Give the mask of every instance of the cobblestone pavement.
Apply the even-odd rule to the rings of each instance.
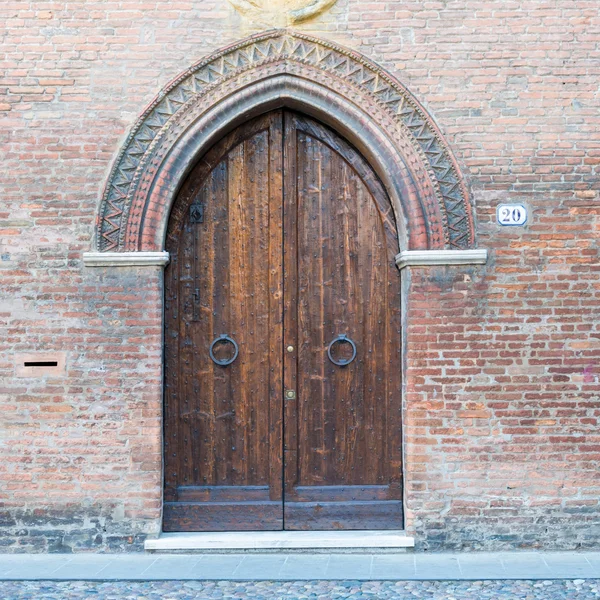
[[[258,581],[252,582],[213,581],[95,582],[76,581],[72,582],[30,581],[0,582],[0,600],[7,600],[172,600],[216,599],[293,600],[307,599],[322,600],[360,599],[385,600],[593,600],[600,599],[600,580],[505,581],[448,581],[444,582],[430,581],[391,582],[315,581],[291,582]]]

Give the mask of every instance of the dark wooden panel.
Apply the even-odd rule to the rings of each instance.
[[[388,198],[375,175],[359,154],[331,131],[306,117],[285,113],[284,161],[285,177],[285,319],[286,341],[293,335],[297,353],[285,359],[286,386],[296,389],[296,401],[286,402],[285,439],[286,455],[285,528],[341,528],[364,529],[367,523],[378,528],[401,528],[401,379],[399,314],[400,280],[394,264],[396,249]],[[364,486],[385,486],[385,497],[396,501],[366,502],[336,502],[340,486],[359,489]],[[346,335],[356,343],[356,360],[344,367],[334,365],[327,356],[328,344],[340,335]],[[318,502],[311,502],[310,487],[318,488]],[[334,346],[333,353],[350,349],[348,344]],[[347,358],[343,353],[333,358]]]
[[[279,506],[279,528],[282,524],[281,375],[282,304],[281,280],[282,213],[282,114],[274,113],[245,124],[224,139],[203,158],[183,186],[172,213],[166,244],[173,259],[165,274],[166,299],[165,448],[165,498],[170,504],[164,518],[170,529],[260,529],[259,515],[266,514],[264,528],[274,528],[274,506]],[[239,357],[229,366],[215,365],[208,352],[212,341],[225,333],[237,342]],[[221,503],[197,496],[203,486],[214,497],[219,486],[223,488]],[[203,219],[194,223],[190,218],[190,204],[203,204]],[[213,350],[218,359],[229,357],[233,346],[219,343]],[[255,486],[266,488],[273,505],[256,500]],[[189,501],[192,487],[198,499],[196,508]],[[237,487],[234,500],[227,492]],[[257,501],[262,508],[249,509]],[[185,501],[185,507],[177,508],[176,503]]]
[[[286,494],[286,502],[312,502],[329,501],[333,502],[356,501],[362,502],[395,499],[395,494],[388,485],[364,485],[358,486],[354,485],[346,486],[326,485],[328,486],[296,486],[291,491]]]
[[[203,502],[199,503],[173,502],[164,503],[163,514],[163,530],[167,532],[184,531],[221,531],[225,530],[240,531],[270,531],[282,529],[282,521],[281,517],[282,505],[281,500],[269,502],[257,502],[219,503]]]
[[[344,529],[361,530],[396,529],[400,528],[403,521],[402,501],[389,501],[359,502],[354,501],[334,502],[285,502],[285,529],[290,530],[337,530]]]
[[[180,486],[177,490],[177,497],[180,502],[233,502],[256,501],[254,500],[266,501],[270,501],[270,490],[268,486]]]

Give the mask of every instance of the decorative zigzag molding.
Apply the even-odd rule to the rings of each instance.
[[[128,211],[139,182],[138,168],[157,137],[168,129],[170,120],[186,105],[205,95],[208,89],[246,71],[275,63],[298,63],[316,68],[342,79],[369,102],[384,107],[402,127],[409,132],[414,145],[427,162],[429,175],[436,192],[445,230],[445,240],[447,248],[466,249],[474,244],[473,222],[466,189],[455,160],[433,121],[406,88],[379,67],[358,54],[331,43],[288,31],[273,31],[246,40],[223,50],[200,62],[181,75],[164,89],[138,120],[120,152],[111,173],[101,202],[96,241],[96,249],[102,252],[123,251],[123,234],[127,221]]]

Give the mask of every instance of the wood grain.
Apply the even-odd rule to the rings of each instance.
[[[395,248],[387,230],[390,226],[387,196],[369,167],[353,149],[331,131],[308,118],[286,113],[284,167],[296,174],[285,178],[286,213],[296,203],[295,220],[286,221],[286,250],[294,244],[297,252],[286,252],[284,274],[297,272],[297,285],[285,285],[285,305],[297,313],[296,341],[297,359],[288,369],[296,372],[296,406],[286,405],[286,415],[294,415],[294,420],[286,420],[286,443],[294,462],[286,458],[285,527],[289,529],[370,528],[397,528],[402,526],[401,488],[393,485],[401,476],[400,454],[394,450],[401,448],[400,409],[401,366],[399,350],[400,336],[395,306],[400,300],[399,273],[393,269]],[[356,343],[357,357],[350,365],[339,367],[327,358],[327,347],[340,335],[346,335]],[[386,499],[356,500],[364,486],[384,486]],[[333,352],[349,351],[349,344],[335,344]],[[290,241],[287,224],[296,231],[297,239]],[[285,328],[293,329],[294,319],[290,316]]]
[[[310,118],[286,111],[277,111],[248,122],[228,135],[201,159],[181,189],[171,215],[166,241],[172,260],[165,273],[165,530],[335,529],[396,528],[402,527],[401,442],[400,279],[394,264],[396,233],[389,201],[376,175],[358,152],[333,132]],[[226,368],[214,364],[208,354],[210,343],[222,333],[233,337],[239,345],[239,358]],[[357,358],[347,366],[336,366],[327,358],[328,343],[343,333],[356,342]],[[204,223],[189,222],[189,207],[193,203],[204,203]],[[338,358],[348,357],[349,344],[336,344],[332,351]],[[218,344],[214,352],[221,358],[228,357],[232,346]],[[295,398],[286,399],[285,390],[294,391]]]
[[[166,274],[166,347],[165,440],[166,465],[164,527],[169,530],[245,529],[252,528],[282,528],[281,457],[281,283],[281,216],[281,129],[282,113],[275,113],[251,122],[233,132],[204,157],[182,188],[176,203],[205,202],[204,223],[191,224],[183,208],[169,230],[167,248],[175,257]],[[239,344],[239,358],[227,367],[216,365],[209,356],[210,342],[225,333]],[[245,499],[243,491],[258,486],[269,488],[267,503],[249,493]],[[208,487],[223,490],[219,501],[204,502],[202,492]],[[214,351],[218,359],[231,356],[231,344],[217,344]],[[190,502],[196,488],[197,501]]]

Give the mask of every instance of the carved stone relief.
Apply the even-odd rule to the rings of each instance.
[[[325,12],[335,4],[337,0],[228,0],[238,12],[252,20],[277,27],[293,25],[315,17]]]

